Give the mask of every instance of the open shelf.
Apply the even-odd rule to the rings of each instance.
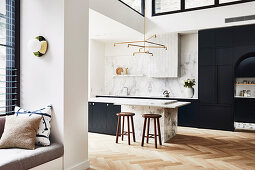
[[[238,83],[238,84],[235,85],[255,85],[255,84],[249,84]]]
[[[236,98],[244,98],[251,99],[255,99],[255,96],[246,97],[242,96],[233,96]]]

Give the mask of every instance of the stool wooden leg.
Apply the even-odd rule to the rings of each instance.
[[[150,122],[150,118],[148,118],[147,131],[147,143],[149,143],[149,136]]]
[[[130,129],[129,120],[129,116],[127,116],[127,120],[128,134],[128,145],[130,145]]]
[[[155,148],[157,148],[157,129],[156,122],[156,118],[154,118],[154,134],[155,144]]]
[[[143,130],[142,139],[141,146],[144,146],[144,139],[145,135],[146,123],[147,118],[144,118],[144,125]]]
[[[131,121],[132,127],[133,141],[136,142],[135,137],[135,131],[134,127],[133,116],[131,116]]]
[[[125,116],[123,116],[122,125],[122,142],[124,139],[124,122]]]
[[[119,131],[120,130],[121,118],[122,117],[118,116],[118,122],[116,134],[116,143],[118,143]]]
[[[161,138],[161,134],[160,127],[159,118],[157,118],[158,132],[159,138],[159,142],[161,146],[162,144]]]

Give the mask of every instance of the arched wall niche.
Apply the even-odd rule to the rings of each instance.
[[[246,54],[241,57],[240,58],[235,65],[235,77],[238,78],[255,78],[255,52],[251,52]]]

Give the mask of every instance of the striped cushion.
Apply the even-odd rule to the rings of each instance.
[[[50,141],[49,137],[50,135],[50,131],[51,125],[50,127],[51,116],[51,112],[52,106],[50,105],[48,106],[38,110],[32,111],[25,110],[21,108],[16,106],[15,109],[15,114],[17,115],[22,114],[26,114],[29,116],[37,115],[41,115],[42,117],[36,137],[36,144],[39,145],[44,146],[48,146],[50,145]]]

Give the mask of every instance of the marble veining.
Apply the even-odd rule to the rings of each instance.
[[[137,141],[141,141],[144,122],[144,117],[143,119],[142,114],[159,114],[163,116],[159,119],[160,123],[161,137],[163,143],[168,141],[170,139],[176,135],[177,131],[177,121],[178,108],[172,109],[157,107],[153,107],[147,106],[149,107],[139,106],[134,106],[122,105],[121,108],[122,112],[132,112],[136,114],[134,117],[135,136]],[[150,134],[154,134],[154,121],[152,118],[150,121]],[[126,120],[125,121],[124,126],[125,130],[127,129]],[[152,141],[154,142],[154,139],[149,139]],[[146,136],[147,134],[147,129],[146,131]]]

